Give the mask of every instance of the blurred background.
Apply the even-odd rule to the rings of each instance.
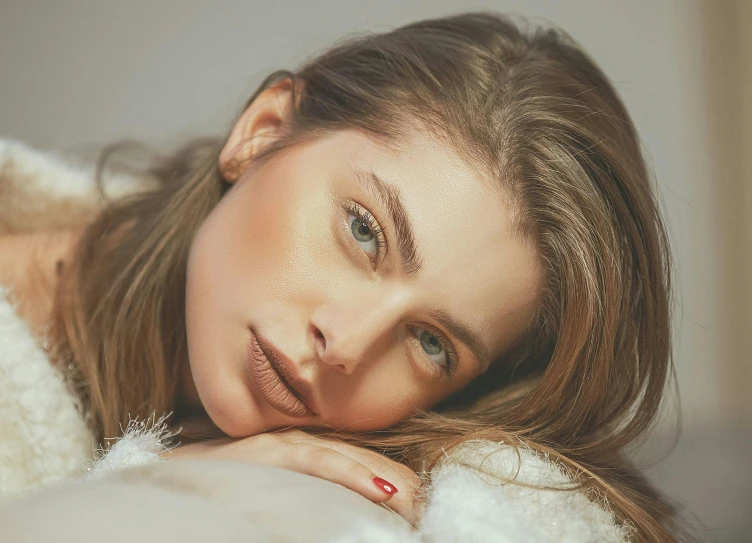
[[[192,136],[223,134],[264,75],[278,68],[292,68],[343,36],[369,30],[384,30],[418,19],[477,9],[507,12],[562,26],[586,49],[616,85],[640,133],[672,237],[676,265],[675,360],[683,426],[674,447],[676,409],[669,404],[655,433],[634,456],[658,487],[688,513],[699,539],[712,542],[752,542],[752,293],[752,31],[752,1],[714,0],[500,0],[481,2],[458,0],[404,1],[319,0],[315,2],[172,0],[164,1],[0,0],[0,137],[19,139],[47,151],[81,152],[121,138],[135,138],[166,149]]]

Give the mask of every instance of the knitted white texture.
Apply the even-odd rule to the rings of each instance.
[[[488,441],[474,440],[465,443],[454,451],[433,473],[431,490],[421,531],[425,542],[483,541],[508,543],[623,543],[628,540],[629,529],[617,525],[612,514],[587,498],[581,491],[560,489],[572,488],[572,481],[558,465],[522,446],[518,454],[512,447]],[[553,488],[557,489],[532,488],[528,485]],[[515,473],[517,483],[503,481],[514,479]]]
[[[8,289],[0,284],[0,504],[53,482],[81,472],[86,462],[93,457],[93,439],[78,412],[73,399],[68,393],[62,374],[53,367],[44,353],[37,345],[25,322],[17,316],[12,302],[8,300]]]
[[[523,447],[518,453],[507,445],[481,440],[472,440],[454,450],[431,474],[431,484],[423,516],[417,530],[412,533],[374,524],[369,521],[356,525],[351,533],[338,539],[336,543],[459,543],[473,542],[496,543],[627,543],[630,530],[618,526],[610,514],[577,490],[547,490],[506,482],[517,475],[517,481],[525,484],[567,489],[572,486],[572,480],[556,464]]]

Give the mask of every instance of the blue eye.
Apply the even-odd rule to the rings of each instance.
[[[432,334],[431,335],[428,331],[424,331],[420,334],[419,338],[421,346],[426,353],[431,356],[441,355],[444,351],[443,346],[438,338]],[[445,354],[443,358],[445,358]]]
[[[378,258],[386,244],[385,238],[382,230],[372,215],[357,204],[352,204],[348,210],[348,226],[353,237],[358,244],[369,256],[374,263]]]
[[[451,377],[454,371],[456,364],[456,355],[454,350],[449,342],[441,338],[439,335],[419,326],[410,325],[413,330],[422,350],[428,359],[438,367],[442,368],[447,375]]]

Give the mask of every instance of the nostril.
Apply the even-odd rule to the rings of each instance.
[[[326,348],[326,339],[320,329],[318,329],[315,325],[311,325],[313,332],[315,341],[318,349],[319,348],[322,353]]]

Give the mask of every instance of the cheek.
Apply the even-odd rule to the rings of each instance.
[[[312,191],[301,182],[294,182],[286,184],[265,182],[263,186],[249,194],[243,228],[247,233],[247,244],[243,251],[251,257],[249,272],[255,274],[263,270],[280,280],[291,274],[301,281],[312,269],[312,264],[324,249],[326,228],[325,224],[330,216],[330,208],[322,198],[322,190]]]
[[[359,379],[354,380],[355,375],[346,375],[325,392],[329,398],[336,398],[341,415],[336,421],[329,421],[332,425],[359,431],[368,431],[386,428],[414,414],[415,409],[423,407],[428,408],[434,399],[428,391],[432,389],[430,384],[419,379],[414,375],[411,364],[402,348],[396,347],[390,351],[390,355],[378,360],[370,360],[364,363],[369,364]]]
[[[296,216],[302,214],[296,193],[285,185],[265,183],[255,191],[251,192],[245,202],[241,228],[246,232],[246,247],[237,249],[239,253],[244,253],[251,257],[252,272],[256,273],[263,270],[273,272],[289,265],[290,261],[296,258],[295,253],[301,249],[297,227],[301,217]]]
[[[354,284],[362,273],[362,269],[352,262],[352,256],[341,246],[336,228],[345,228],[338,221],[344,221],[344,212],[331,199],[328,191],[323,189],[313,190],[304,188],[277,195],[273,198],[267,196],[249,204],[251,209],[245,222],[248,235],[247,246],[243,249],[251,256],[244,271],[249,287],[269,301],[276,301],[296,311],[308,312]]]

